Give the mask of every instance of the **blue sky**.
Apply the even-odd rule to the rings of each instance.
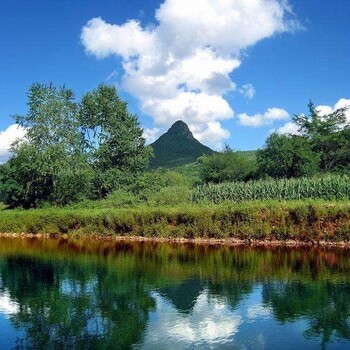
[[[14,136],[14,128],[8,129],[13,122],[11,115],[26,113],[26,91],[32,82],[64,84],[74,90],[78,98],[102,82],[117,84],[121,97],[129,102],[129,109],[139,116],[150,140],[163,132],[177,119],[183,118],[201,141],[217,149],[224,142],[237,149],[255,149],[262,146],[270,130],[295,131],[289,119],[295,113],[306,112],[309,98],[326,111],[349,101],[350,61],[350,2],[346,0],[329,1],[295,0],[211,0],[115,1],[110,0],[88,1],[35,1],[1,0],[0,5],[0,152]]]

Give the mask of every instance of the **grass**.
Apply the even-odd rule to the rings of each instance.
[[[273,201],[263,202],[259,201],[245,202],[239,204],[229,203],[201,205],[185,204],[181,206],[169,206],[129,208],[118,209],[112,208],[96,209],[56,208],[29,210],[1,210],[0,215],[0,232],[7,233],[34,233],[81,235],[104,235],[135,236],[161,238],[229,238],[267,240],[271,239],[284,240],[316,241],[321,240],[332,242],[343,241],[350,242],[350,201],[335,202],[318,200],[307,200],[305,201]]]

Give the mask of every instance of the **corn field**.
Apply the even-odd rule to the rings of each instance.
[[[300,178],[272,180],[263,180],[251,181],[246,183],[242,182],[238,182],[217,184],[210,184],[199,186],[193,191],[192,200],[195,204],[204,201],[208,201],[216,204],[225,201],[238,202],[257,200],[291,200],[314,199],[334,200],[341,199],[350,199],[350,176],[330,175],[329,176],[310,178]]]

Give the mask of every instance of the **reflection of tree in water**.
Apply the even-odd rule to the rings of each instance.
[[[304,282],[277,282],[265,283],[263,287],[263,301],[268,304],[273,308],[274,315],[277,321],[284,322],[294,321],[301,317],[307,318],[310,327],[304,332],[304,336],[308,338],[315,337],[321,337],[323,347],[331,340],[334,335],[346,339],[350,339],[350,324],[349,320],[350,314],[350,305],[349,301],[350,291],[350,284],[337,284],[324,281],[310,283]]]
[[[263,300],[273,308],[277,322],[294,322],[303,317],[308,320],[310,327],[303,334],[307,337],[322,337],[324,345],[335,335],[350,339],[348,319],[350,315],[350,304],[347,299],[350,294],[350,287],[346,284],[349,280],[350,262],[347,252],[309,250],[311,251],[277,249],[273,250],[227,247],[160,245],[151,244],[93,243],[30,240],[4,241],[0,241],[0,291],[9,294],[10,299],[18,304],[18,310],[11,317],[12,322],[27,335],[17,348],[69,349],[74,348],[128,348],[135,344],[141,344],[148,323],[149,311],[155,308],[155,302],[150,291],[154,289],[167,298],[185,317],[189,316],[204,290],[207,294],[209,304],[211,299],[235,309],[245,296],[251,293],[255,283],[263,281]]]
[[[26,331],[26,339],[21,340],[18,344],[18,348],[55,349],[70,349],[89,348],[94,349],[127,348],[136,343],[140,342],[148,321],[149,310],[155,307],[155,303],[148,293],[140,276],[135,275],[131,276],[122,274],[91,264],[83,266],[68,266],[63,263],[55,264],[40,260],[16,257],[9,257],[0,264],[2,285],[10,294],[12,300],[18,303],[19,311],[11,317],[14,324]]]

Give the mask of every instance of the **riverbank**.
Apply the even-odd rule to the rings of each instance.
[[[45,235],[50,237],[78,237],[87,236],[108,239],[131,239],[143,240],[152,239],[191,242],[204,242],[216,244],[225,244],[238,245],[242,244],[267,245],[278,244],[282,242],[289,245],[328,245],[332,244],[347,245],[350,241],[350,201],[335,202],[327,201],[288,201],[284,202],[272,201],[270,202],[249,202],[238,204],[202,205],[188,205],[180,207],[159,207],[153,208],[147,207],[115,209],[79,209],[57,208],[26,210],[1,210],[0,215],[0,231],[5,235],[20,235],[29,237]]]
[[[350,242],[342,241],[306,240],[308,241],[292,240],[277,240],[267,239],[263,240],[226,238],[221,239],[209,238],[163,238],[152,237],[130,236],[120,236],[102,235],[96,234],[88,236],[84,235],[75,235],[71,236],[66,234],[39,234],[23,233],[19,234],[15,233],[0,233],[0,238],[29,239],[44,239],[64,241],[72,240],[76,241],[85,240],[95,241],[125,243],[147,243],[196,245],[217,246],[242,247],[261,248],[272,248],[276,247],[297,248],[317,247],[322,248],[339,248],[350,249]]]

